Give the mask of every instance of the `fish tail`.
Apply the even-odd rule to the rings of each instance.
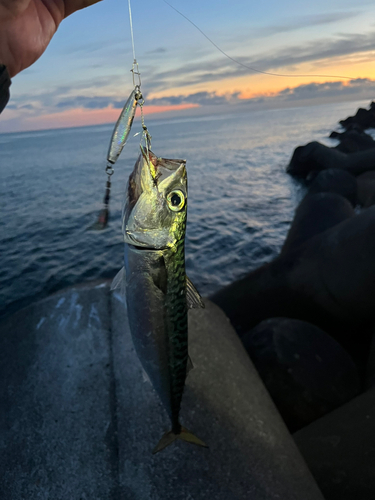
[[[191,432],[185,428],[181,426],[180,432],[178,433],[173,432],[173,430],[168,432],[164,434],[155,448],[154,447],[153,454],[154,454],[162,450],[178,439],[200,446],[208,448],[208,446]]]

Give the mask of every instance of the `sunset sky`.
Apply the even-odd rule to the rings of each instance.
[[[261,2],[250,0],[167,0],[192,21],[226,53],[243,64],[262,71],[295,75],[290,77],[264,75],[234,63],[215,48],[197,29],[162,0],[132,0],[136,56],[142,73],[142,89],[146,100],[145,111],[159,117],[174,115],[219,113],[227,110],[299,106],[346,100],[375,99],[375,2],[371,0],[315,0],[309,3],[298,0],[265,0]],[[13,79],[10,103],[0,117],[0,132],[86,125],[115,121],[132,88],[131,72],[132,56],[127,0],[104,0],[94,6],[74,14],[63,22],[48,49],[39,61]]]

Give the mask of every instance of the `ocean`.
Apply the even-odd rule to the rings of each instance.
[[[304,191],[302,185],[286,174],[285,170],[296,146],[315,140],[334,147],[338,142],[327,138],[333,129],[339,130],[338,121],[354,113],[359,106],[366,107],[370,103],[361,101],[299,108],[243,112],[239,114],[173,119],[146,119],[152,138],[152,151],[160,157],[187,159],[189,190],[186,254],[187,273],[202,295],[206,296],[271,260],[278,254],[291,223],[296,206]],[[121,227],[121,212],[126,182],[139,153],[140,136],[132,137],[140,128],[135,121],[131,136],[116,164],[112,187],[109,228],[100,232],[87,231],[88,226],[94,222],[101,207],[104,194],[106,156],[113,125],[108,125],[18,133],[0,134],[0,315],[8,314],[60,289],[86,281],[113,277],[122,266],[123,250]]]

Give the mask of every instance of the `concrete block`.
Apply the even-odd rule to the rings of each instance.
[[[170,425],[167,415],[150,383],[144,381],[140,364],[133,347],[124,306],[116,293],[111,299],[107,285],[91,285],[71,289],[37,303],[8,318],[1,324],[0,353],[0,498],[6,500],[202,500],[247,499],[322,500],[321,494],[228,320],[218,307],[207,301],[207,309],[192,311],[190,319],[190,349],[195,368],[188,376],[180,420],[210,446],[208,450],[178,441],[158,454],[152,456],[152,449]]]
[[[291,432],[296,431],[322,416],[352,399],[360,393],[361,387],[359,372],[353,361],[346,351],[331,337],[325,332],[316,326],[306,322],[289,318],[271,318],[260,323],[253,329],[242,337],[242,342],[285,422]]]
[[[112,325],[114,366],[116,381],[119,452],[119,468],[121,499],[144,500],[189,500],[270,499],[323,499],[295,447],[287,430],[229,321],[218,307],[205,299],[206,309],[189,311],[189,349],[194,368],[188,375],[181,411],[181,423],[209,445],[209,450],[178,441],[156,455],[152,455],[151,451],[165,431],[170,430],[170,423],[166,413],[150,383],[143,378],[141,365],[134,350],[127,322],[126,310],[119,295],[115,294],[112,301]]]
[[[370,500],[375,499],[375,389],[371,389],[340,408],[339,408],[299,431],[294,436],[296,443],[308,464],[326,499],[327,500]]]
[[[116,472],[113,420],[111,409],[111,375],[109,333],[108,287],[71,289],[36,303],[6,319],[0,327],[0,499],[5,500],[87,500],[115,498]]]

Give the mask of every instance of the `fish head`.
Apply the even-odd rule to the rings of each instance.
[[[157,250],[173,247],[179,239],[184,238],[186,226],[187,204],[187,178],[185,160],[171,160],[156,157],[152,152],[141,147],[141,153],[129,178],[123,216],[123,232],[125,242],[134,246]]]

